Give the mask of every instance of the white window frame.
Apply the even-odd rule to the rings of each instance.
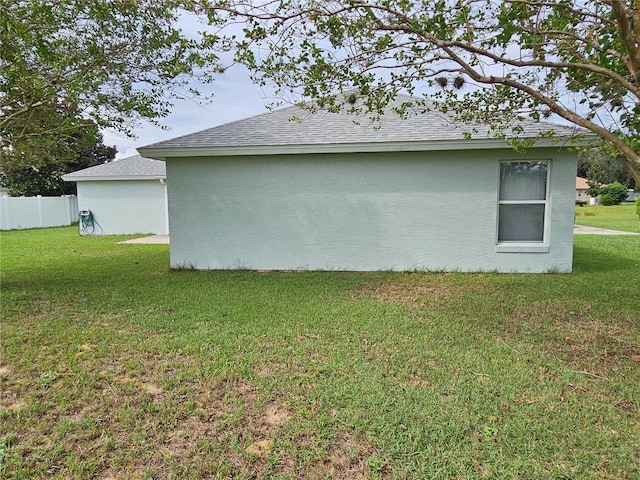
[[[496,252],[509,253],[545,253],[549,251],[549,242],[550,190],[552,162],[550,158],[532,158],[530,159],[508,159],[500,160],[498,164],[498,178],[496,220],[496,230],[495,234],[496,242]],[[545,162],[547,166],[545,192],[545,196],[544,200],[502,200],[500,197],[501,164],[506,163],[533,163],[536,162]],[[510,242],[499,241],[500,205],[544,205],[542,241],[508,241]]]

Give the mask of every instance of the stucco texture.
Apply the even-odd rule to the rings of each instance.
[[[508,149],[355,154],[326,154],[175,158],[167,159],[167,169],[171,242],[171,265],[175,268],[283,270],[346,270],[350,271],[407,270],[531,272],[571,272],[573,239],[572,232],[576,161],[575,154],[554,148],[539,148],[522,155]],[[498,188],[500,160],[550,160],[545,244],[537,249],[500,249],[497,243]]]
[[[107,235],[149,233],[164,235],[168,233],[168,229],[165,186],[158,180],[123,180],[117,181],[82,181],[77,184],[79,210],[91,210],[97,224],[91,234],[102,234]]]

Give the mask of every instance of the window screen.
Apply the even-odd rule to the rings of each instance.
[[[547,205],[547,184],[548,162],[544,161],[528,162],[517,162],[501,162],[500,169],[500,182],[498,226],[498,243],[505,242],[544,242],[544,233],[545,213]]]

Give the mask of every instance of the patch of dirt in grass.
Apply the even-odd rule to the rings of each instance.
[[[241,441],[243,437],[257,437],[261,435],[261,428],[255,428],[256,422],[252,420],[258,397],[256,387],[239,378],[207,383],[194,382],[183,394],[168,388],[161,388],[148,383],[132,381],[130,376],[126,381],[137,387],[133,391],[117,389],[111,403],[116,404],[122,402],[127,405],[116,418],[121,418],[133,410],[137,413],[133,420],[136,432],[132,432],[126,423],[112,422],[108,429],[119,448],[139,453],[129,456],[126,463],[129,469],[140,470],[147,467],[157,477],[181,476],[180,472],[189,470],[189,476],[207,476],[205,465],[196,460],[206,455],[206,449],[212,447],[221,452],[231,472],[238,472],[247,467],[245,460],[233,447],[234,441]],[[150,393],[156,406],[153,412],[144,412],[145,397]],[[110,475],[118,478],[121,473],[111,468]],[[272,409],[266,412],[281,419]],[[258,461],[267,455],[266,451],[258,456]],[[140,434],[144,441],[134,439]],[[120,477],[130,478],[126,475]]]
[[[147,383],[142,385],[143,389],[148,393],[155,396],[164,393],[164,389],[156,385],[155,385]]]
[[[261,378],[273,378],[276,374],[276,372],[272,365],[257,364],[252,366],[252,368],[256,375]]]
[[[27,407],[27,403],[23,400],[14,398],[10,400],[6,398],[1,398],[0,405],[0,410],[6,410],[10,412],[18,412],[23,410]]]
[[[265,406],[261,417],[265,424],[271,427],[278,427],[282,425],[287,422],[291,415],[291,413],[285,409],[279,407],[276,402],[271,402]]]
[[[112,337],[106,349],[84,348],[75,344],[57,346],[61,365],[66,363],[64,352],[84,352],[82,356],[71,355],[77,366],[60,378],[61,388],[43,389],[38,379],[29,369],[5,369],[11,381],[3,381],[7,388],[0,397],[2,408],[18,412],[25,404],[20,399],[20,392],[38,390],[38,404],[49,406],[31,414],[30,421],[38,428],[29,428],[22,416],[9,415],[7,427],[15,434],[17,446],[8,453],[6,470],[10,477],[18,464],[28,476],[50,475],[43,470],[53,468],[53,478],[80,478],[73,470],[72,465],[93,464],[98,478],[141,478],[148,467],[157,478],[180,477],[177,471],[183,468],[192,468],[190,478],[207,477],[206,472],[192,473],[203,466],[195,460],[206,455],[205,449],[215,446],[238,472],[246,466],[242,457],[233,451],[233,439],[242,437],[255,421],[247,422],[256,409],[259,393],[253,385],[243,379],[233,378],[223,381],[214,378],[177,381],[175,376],[191,371],[197,372],[197,359],[182,355],[158,355],[133,347],[129,337]],[[269,428],[283,423],[288,416],[280,409],[271,407],[264,414]],[[43,436],[51,440],[49,446],[39,445]],[[56,455],[56,461],[43,460]]]
[[[15,434],[14,444],[5,457],[6,473],[11,478],[20,468],[25,477],[65,479],[88,478],[77,470],[79,465],[90,465],[92,478],[113,479],[143,478],[150,475],[154,478],[232,478],[237,477],[266,478],[263,472],[303,479],[360,479],[366,476],[365,463],[374,450],[364,440],[347,433],[341,434],[334,444],[325,447],[321,456],[311,440],[325,434],[312,430],[308,445],[295,443],[289,448],[282,447],[297,427],[295,411],[287,405],[288,393],[270,391],[230,372],[223,377],[208,374],[202,367],[202,359],[179,353],[168,353],[161,343],[155,344],[152,336],[107,319],[91,332],[91,338],[61,336],[53,348],[41,352],[38,345],[31,346],[33,362],[22,365],[17,355],[3,364],[2,379],[8,388],[1,396],[3,407],[12,409],[6,416],[6,428]],[[51,362],[46,368],[62,372],[55,386],[44,387],[40,379],[41,360]],[[254,366],[257,377],[280,375],[290,364]],[[34,391],[38,394],[36,403],[28,394]],[[29,416],[14,413],[29,408]]]
[[[628,400],[620,400],[616,403],[615,407],[627,413],[635,414],[639,412],[639,407],[634,401]]]
[[[402,385],[406,388],[431,388],[432,386],[430,382],[424,379],[414,375],[413,375]]]
[[[28,405],[17,392],[12,391],[12,387],[17,375],[14,375],[10,367],[6,365],[0,365],[0,410],[6,410],[12,412],[16,412],[24,409]]]
[[[395,282],[396,283],[372,284],[366,284],[354,294],[357,297],[372,297],[375,301],[396,304],[415,309],[429,307],[432,303],[446,300],[453,296],[460,294],[463,290],[461,286],[455,285],[436,285],[414,284]]]
[[[329,463],[336,478],[348,480],[354,480],[366,478],[369,470],[365,463],[375,452],[375,448],[369,445],[362,440],[358,441],[355,437],[342,434],[338,438],[336,443],[329,453]]]
[[[367,460],[375,453],[375,448],[362,439],[350,434],[344,433],[340,433],[337,438],[327,449],[326,454],[312,461],[310,465],[303,472],[304,478],[311,479],[332,478],[344,480],[358,480],[366,478],[370,471],[366,464]]]
[[[246,452],[250,455],[260,458],[266,458],[272,453],[273,449],[273,440],[269,439],[270,440],[262,440],[255,442],[251,444],[246,448]]]
[[[568,364],[576,368],[586,368],[595,365],[605,370],[618,369],[624,364],[640,362],[640,348],[632,332],[637,332],[637,324],[624,314],[603,316],[595,312],[589,302],[579,298],[556,297],[545,300],[528,300],[525,294],[505,302],[505,290],[492,288],[485,284],[463,286],[449,283],[441,285],[405,282],[400,281],[380,284],[366,284],[354,294],[357,298],[370,297],[376,301],[404,306],[415,312],[439,306],[451,306],[454,314],[473,315],[477,312],[478,328],[489,334],[497,334],[509,346],[511,339],[520,337],[530,341],[532,331],[538,339],[530,348],[564,356]],[[457,301],[447,302],[472,290],[463,312]]]
[[[632,334],[637,328],[630,319],[613,315],[602,317],[601,315],[592,313],[590,304],[578,304],[561,301],[552,301],[550,302],[534,302],[519,309],[517,313],[508,319],[508,323],[538,327],[540,335],[546,337],[539,347],[564,356],[568,364],[574,367],[610,369],[616,370],[629,361],[635,363],[640,359],[640,349]]]
[[[212,418],[193,416],[180,420],[175,426],[164,434],[161,439],[162,443],[159,447],[163,456],[169,457],[175,459],[186,459],[197,453],[197,441],[215,437],[215,423],[211,421]]]
[[[25,298],[19,298],[15,300],[15,308],[26,311],[21,317],[25,315],[32,316],[43,316],[59,310],[63,308],[63,305],[57,303],[48,298],[38,298],[29,297]]]

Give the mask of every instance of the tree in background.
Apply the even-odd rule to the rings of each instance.
[[[226,38],[238,48],[236,59],[251,68],[258,82],[275,82],[282,96],[292,96],[294,100],[312,98],[320,108],[353,110],[362,107],[376,116],[398,92],[425,93],[432,103],[423,103],[422,108],[436,108],[454,115],[461,120],[492,125],[498,135],[511,135],[507,128],[518,134],[517,118],[527,116],[535,119],[560,118],[599,136],[623,162],[636,183],[640,183],[640,4],[637,0],[440,0],[428,1],[400,0],[301,0],[293,2],[286,0],[199,0],[197,9],[207,14],[211,25],[224,26],[237,22],[245,23],[244,38]]]
[[[605,185],[606,185],[608,176],[601,162],[593,162],[588,168],[586,172],[586,177],[589,188],[586,193],[592,197],[596,197],[602,194]]]
[[[613,205],[618,205],[623,202],[626,198],[628,194],[627,187],[618,182],[614,182],[606,186],[603,191],[604,195],[608,195],[610,199],[611,198]]]
[[[61,177],[67,173],[112,161],[115,157],[116,151],[115,147],[105,146],[102,142],[102,136],[99,132],[97,125],[87,125],[81,130],[76,130],[72,135],[64,136],[61,141],[57,142],[56,149],[47,151],[43,148],[49,143],[39,144],[33,141],[28,143],[35,149],[28,152],[22,151],[18,154],[20,158],[8,158],[8,152],[0,152],[0,157],[3,161],[4,168],[0,175],[0,185],[8,188],[10,196],[52,196],[76,194],[76,184],[72,182],[64,182]]]
[[[578,176],[596,181],[602,184],[608,184],[617,181],[629,188],[636,188],[636,183],[626,169],[623,162],[617,157],[611,156],[609,151],[597,148],[593,148],[580,153],[578,160],[577,174]]]
[[[180,2],[169,0],[113,0],[108,2],[91,0],[3,0],[0,11],[0,147],[4,153],[0,170],[6,171],[12,166],[41,167],[48,161],[64,157],[69,146],[85,129],[109,128],[131,136],[133,127],[141,120],[153,122],[167,115],[173,98],[197,94],[190,83],[193,79],[210,82],[216,72],[217,58],[213,49],[213,37],[206,35],[187,35],[179,29]]]

